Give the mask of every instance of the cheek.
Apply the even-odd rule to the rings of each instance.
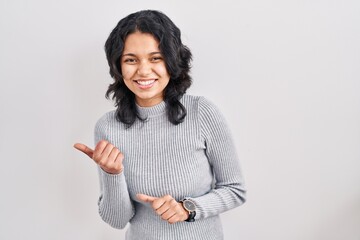
[[[124,79],[125,80],[130,79],[134,74],[135,70],[130,66],[122,66],[122,75]]]
[[[154,70],[160,75],[163,77],[170,78],[170,76],[166,68],[165,64],[159,64],[161,65],[157,65]]]

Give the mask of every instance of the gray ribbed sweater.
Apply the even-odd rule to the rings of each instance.
[[[123,124],[115,120],[115,111],[109,112],[99,119],[95,127],[95,143],[103,139],[115,145],[124,155],[124,171],[117,175],[108,174],[99,168],[100,185],[99,212],[103,220],[115,228],[123,229],[129,221],[131,223],[126,233],[126,239],[131,240],[161,239],[172,240],[184,240],[193,239],[198,240],[223,239],[222,227],[219,214],[242,204],[245,200],[245,191],[239,163],[232,140],[224,119],[215,106],[202,97],[184,95],[181,100],[187,111],[187,115],[183,123],[175,125],[169,122],[165,111],[165,102],[149,108],[137,107],[141,117],[147,119],[143,122],[137,119],[133,126],[127,129]],[[181,222],[170,224],[160,218],[154,211],[149,204],[140,202],[136,198],[137,192],[157,197],[169,194],[178,201],[187,196],[194,201],[197,207],[195,222]]]

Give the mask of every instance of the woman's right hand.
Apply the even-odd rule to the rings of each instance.
[[[115,146],[108,142],[104,140],[100,140],[96,145],[95,150],[93,150],[85,145],[81,143],[78,143],[74,144],[74,148],[84,153],[90,157],[92,159],[106,172],[112,174],[118,174],[123,171],[123,166],[122,162],[124,158],[124,156]]]

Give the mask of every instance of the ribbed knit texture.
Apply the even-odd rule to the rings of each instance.
[[[175,125],[169,122],[166,114],[164,102],[150,108],[137,107],[140,114],[145,121],[138,120],[129,128],[115,119],[115,111],[107,113],[98,121],[95,127],[95,143],[103,139],[115,145],[124,155],[124,171],[117,175],[108,174],[99,168],[100,186],[99,213],[103,220],[113,227],[123,229],[129,221],[130,225],[126,233],[126,240],[144,240],[151,239],[158,240],[162,239],[167,240],[215,240],[224,239],[219,214],[242,204],[245,200],[245,192],[242,174],[231,135],[223,117],[215,106],[203,97],[184,95],[181,100],[187,111],[187,115],[183,123]],[[192,199],[197,205],[195,222],[181,222],[170,224],[160,218],[151,207],[150,204],[139,202],[136,197],[137,192],[157,197],[169,194],[178,201],[186,197]]]

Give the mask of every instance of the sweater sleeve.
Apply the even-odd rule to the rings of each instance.
[[[123,229],[133,216],[134,216],[135,212],[132,201],[130,198],[127,186],[125,177],[123,173],[117,174],[110,174],[104,171],[98,166],[99,179],[100,183],[100,196],[98,201],[99,213],[103,221],[107,223],[114,228]],[[106,140],[111,142],[108,138],[106,133],[108,129],[108,113],[98,120],[95,126],[95,135],[94,133],[95,144],[101,140]]]
[[[209,217],[226,211],[236,207],[244,203],[246,199],[246,191],[244,185],[244,181],[236,151],[231,135],[230,131],[223,116],[214,105],[204,98],[199,98],[199,117],[202,139],[204,139],[206,148],[205,152],[215,177],[215,181],[214,186],[211,191],[204,195],[192,199],[197,205],[196,219]]]

